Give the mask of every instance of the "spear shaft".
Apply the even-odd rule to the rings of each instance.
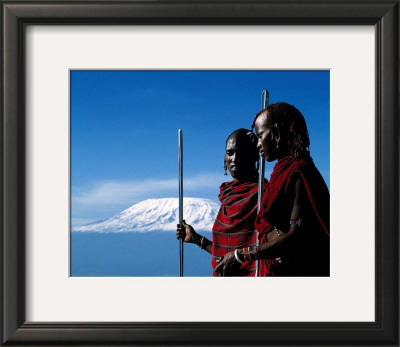
[[[265,165],[265,159],[260,152],[259,157],[259,171],[258,192],[258,199],[257,212],[260,210],[262,198],[264,191],[264,187]],[[261,101],[262,107],[262,109],[265,109],[269,104],[269,94],[268,90],[264,90],[262,93]]]
[[[262,198],[264,193],[264,187],[265,165],[265,159],[260,152],[259,157],[259,170],[258,191],[258,195],[257,212],[259,212],[261,207]],[[269,93],[267,89],[265,89],[262,93],[261,99],[261,103],[262,109],[265,109],[269,104]],[[258,261],[256,261],[256,273],[255,275],[257,278],[258,274]],[[259,244],[258,237],[257,239],[257,245]]]
[[[179,177],[179,207],[178,211],[179,217],[179,225],[182,226],[183,218],[183,136],[182,131],[180,128],[178,131],[178,155]],[[183,267],[184,263],[183,252],[183,236],[179,240],[179,273],[180,277],[183,277]]]

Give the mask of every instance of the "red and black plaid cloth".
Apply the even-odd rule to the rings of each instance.
[[[302,178],[312,210],[308,212],[308,220],[304,221],[300,237],[296,239],[296,246],[287,253],[283,253],[282,257],[270,259],[263,259],[259,261],[259,276],[329,276],[329,217],[330,201],[328,189],[320,173],[315,166],[311,158],[298,159],[288,156],[279,160],[274,167],[270,180],[266,187],[260,210],[256,218],[255,227],[259,233],[260,244],[268,243],[267,234],[273,230],[275,226],[284,232],[288,232],[290,228],[290,220],[295,197],[295,184],[298,178]]]
[[[237,248],[256,244],[257,235],[254,229],[254,224],[257,212],[257,206],[258,186],[256,179],[252,182],[243,182],[235,181],[223,183],[220,187],[219,201],[221,201],[221,205],[213,227],[212,264],[213,270],[217,264],[216,260],[227,253],[233,251]],[[255,262],[245,262],[241,267],[239,276],[254,276],[255,272]],[[212,276],[218,276],[214,271]]]

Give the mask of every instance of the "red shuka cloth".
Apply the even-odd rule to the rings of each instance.
[[[213,269],[217,266],[216,260],[220,257],[240,247],[255,245],[257,241],[257,235],[255,231],[254,224],[257,212],[257,208],[258,186],[257,182],[246,182],[233,181],[223,183],[220,187],[220,194],[218,195],[221,205],[213,227],[212,264]],[[255,276],[255,262],[245,262],[241,267],[239,276]],[[218,276],[214,271],[212,276]]]
[[[320,173],[315,166],[311,158],[298,159],[288,156],[279,160],[274,167],[263,197],[261,207],[256,219],[255,226],[259,233],[260,244],[268,242],[266,235],[276,227],[284,232],[288,232],[290,228],[290,219],[293,208],[295,193],[295,182],[299,177],[303,180],[312,210],[308,214],[308,220],[305,220],[296,243],[296,251],[292,254],[283,254],[281,258],[269,259],[263,259],[259,261],[259,276],[329,276],[329,217],[330,201],[328,189]]]

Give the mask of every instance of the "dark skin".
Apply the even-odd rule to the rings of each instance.
[[[252,158],[249,154],[246,146],[245,146],[240,142],[234,134],[227,141],[225,153],[225,163],[234,181],[250,181],[257,173],[255,166],[255,162],[257,158]],[[182,227],[178,225],[176,234],[178,239],[184,236],[183,242],[200,244],[199,243],[202,236],[195,232],[192,226],[183,221]],[[236,274],[240,267],[240,265],[237,261],[236,264],[232,264],[227,274]],[[204,248],[208,253],[212,253],[212,242]],[[220,258],[224,260],[226,256]]]
[[[288,151],[282,140],[280,127],[283,126],[276,123],[271,124],[268,111],[260,114],[255,123],[255,131],[258,138],[257,147],[268,162],[276,160],[288,155]],[[265,259],[280,257],[286,248],[295,247],[296,238],[299,233],[299,226],[294,224],[287,233],[273,231],[267,234],[268,243],[260,244],[259,249],[260,258]],[[304,219],[311,207],[309,202],[307,193],[303,181],[299,178],[295,183],[295,197],[293,207],[291,214],[291,220],[295,220]],[[225,255],[215,269],[215,272],[219,272],[223,276],[228,276],[235,271],[238,263],[235,257],[234,252],[230,252]],[[238,250],[239,255],[243,259],[242,253],[242,248]]]
[[[234,134],[227,142],[226,146],[225,157],[225,161],[228,169],[234,181],[240,180],[244,182],[249,181],[257,174],[255,167],[255,162],[258,158],[252,158],[249,154],[247,148],[240,143]]]

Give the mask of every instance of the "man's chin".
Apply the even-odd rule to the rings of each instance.
[[[249,176],[247,175],[232,175],[233,179],[236,180],[240,181],[249,180]]]

